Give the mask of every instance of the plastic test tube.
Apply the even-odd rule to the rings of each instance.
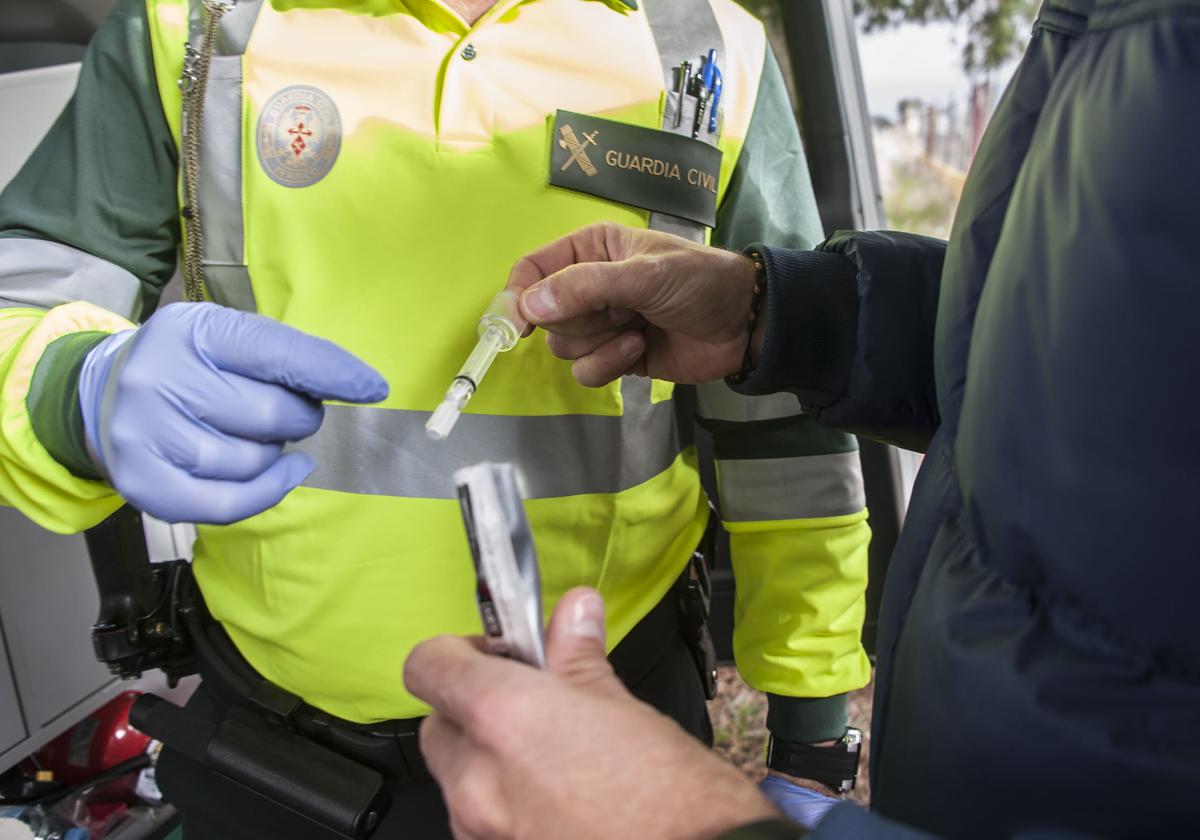
[[[425,426],[428,436],[435,441],[445,440],[458,420],[461,413],[476,391],[498,353],[512,350],[529,323],[520,315],[518,293],[509,290],[498,293],[480,319],[478,325],[479,340],[447,390],[442,401]]]

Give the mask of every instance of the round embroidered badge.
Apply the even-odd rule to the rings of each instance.
[[[287,187],[300,188],[312,185],[327,175],[335,163],[340,148],[341,134],[340,116],[332,99],[320,89],[304,85],[295,85],[284,88],[273,95],[262,110],[257,124],[256,143],[259,160],[265,172],[276,182]]]

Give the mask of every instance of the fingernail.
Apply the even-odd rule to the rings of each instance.
[[[641,350],[642,342],[641,337],[632,333],[627,333],[619,339],[618,345],[618,349],[623,356],[628,357],[633,357],[639,354]]]
[[[595,592],[588,592],[577,598],[573,606],[568,629],[572,636],[595,639],[604,645],[606,636],[604,617],[604,606],[602,598]]]
[[[558,308],[552,292],[545,283],[539,283],[528,290],[521,299],[522,307],[531,320],[544,320],[552,318],[557,314]]]

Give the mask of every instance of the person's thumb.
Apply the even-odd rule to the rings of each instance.
[[[620,690],[620,685],[606,657],[604,607],[602,598],[593,588],[577,587],[567,592],[559,602],[550,621],[547,636],[547,658],[549,671],[575,685],[610,690]]]

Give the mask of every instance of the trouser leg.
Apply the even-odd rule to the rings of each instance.
[[[683,729],[711,748],[714,737],[705,697],[704,688],[692,651],[682,636],[678,634],[656,666],[634,685],[628,686],[633,696],[653,706],[678,722]]]

